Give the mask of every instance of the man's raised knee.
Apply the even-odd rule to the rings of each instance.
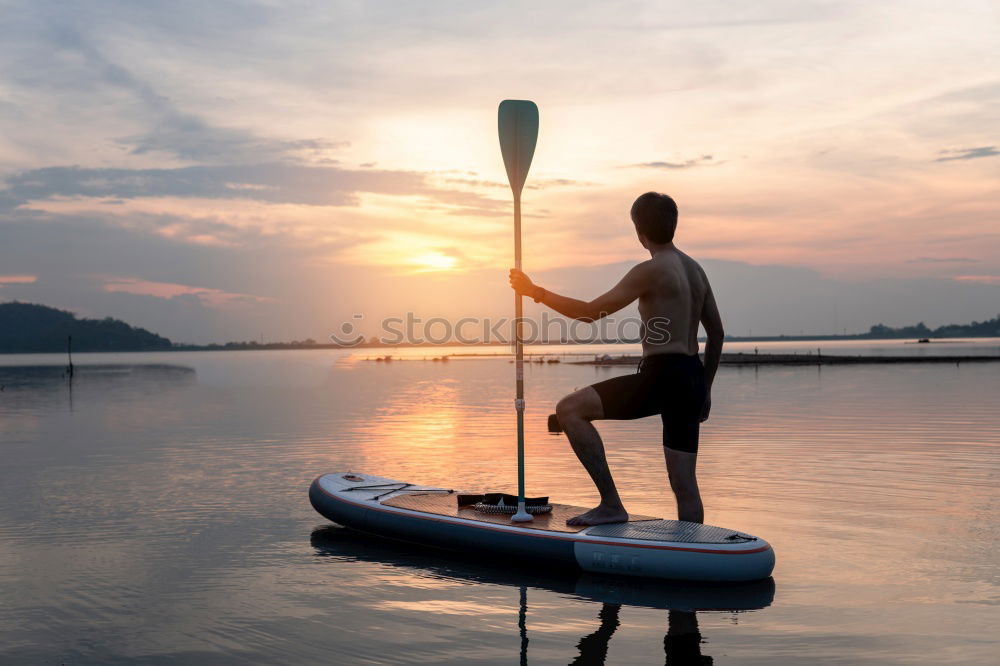
[[[574,403],[573,396],[572,394],[564,397],[556,404],[556,415],[562,425],[567,420],[579,417],[579,409]]]
[[[563,397],[556,405],[556,414],[561,425],[577,420],[589,421],[603,419],[603,411],[599,396],[592,387],[587,387]]]
[[[561,424],[565,424],[566,422],[579,419],[587,421],[592,420],[593,416],[592,411],[586,403],[586,397],[578,391],[562,398],[556,405],[556,414]]]

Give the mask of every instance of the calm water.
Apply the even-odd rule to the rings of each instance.
[[[614,579],[498,566],[358,537],[328,523],[309,506],[306,487],[318,473],[348,469],[461,489],[511,489],[515,478],[511,366],[505,358],[374,363],[344,352],[287,351],[80,355],[73,385],[61,376],[61,356],[0,356],[0,663],[224,663],[657,664],[803,664],[990,664],[1000,648],[1000,560],[997,555],[1000,454],[1000,364],[722,369],[716,384],[713,417],[704,428],[699,466],[708,522],[761,534],[777,549],[774,579],[757,585],[720,588]],[[589,506],[596,495],[563,439],[545,434],[545,417],[558,397],[569,390],[631,369],[562,365],[528,366],[528,492]],[[656,419],[601,425],[623,497],[632,512],[672,517]]]

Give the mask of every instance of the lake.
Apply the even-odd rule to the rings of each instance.
[[[547,571],[526,562],[497,564],[359,536],[329,523],[308,504],[307,486],[320,473],[351,470],[464,490],[513,490],[516,484],[512,365],[503,356],[426,361],[442,351],[414,350],[188,352],[77,355],[73,382],[63,375],[61,355],[0,355],[0,662],[15,664],[423,663],[446,664],[992,664],[1000,648],[1000,559],[996,543],[1000,535],[1000,364],[722,368],[715,383],[712,418],[703,426],[699,471],[707,521],[767,538],[778,555],[773,580],[738,587],[681,584]],[[578,387],[635,369],[563,364],[527,366],[527,493],[592,507],[597,494],[563,438],[546,433],[546,417],[560,396]],[[625,504],[634,513],[674,518],[660,444],[659,419],[599,424]],[[759,343],[762,352],[823,349],[823,353],[1000,353],[1000,340],[906,346],[901,342]],[[406,357],[389,363],[367,361],[378,352]],[[580,353],[622,353],[627,347],[594,347]],[[752,350],[754,343],[738,343],[726,351]]]

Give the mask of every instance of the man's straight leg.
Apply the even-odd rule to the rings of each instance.
[[[700,523],[704,523],[704,511],[696,477],[696,466],[702,410],[706,399],[706,391],[703,366],[698,357],[679,357],[669,375],[669,391],[661,416],[663,427],[663,445],[670,485],[676,499],[679,520]]]
[[[704,511],[696,477],[696,465],[697,453],[680,451],[664,447],[667,470],[670,484],[676,498],[678,513],[678,520],[700,523],[704,523]]]

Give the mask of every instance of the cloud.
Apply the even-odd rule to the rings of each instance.
[[[905,263],[979,263],[978,259],[966,257],[928,257],[917,257],[912,259],[908,259]]]
[[[331,220],[330,227],[319,233],[300,235],[267,232],[259,227],[233,225],[211,217],[133,213],[123,216],[96,213],[62,214],[32,211],[20,211],[12,215],[0,216],[0,264],[8,275],[38,275],[41,283],[45,277],[61,276],[70,281],[84,275],[105,276],[109,274],[142,278],[147,281],[208,287],[235,293],[261,293],[258,278],[275,270],[292,270],[295,266],[333,256],[373,240],[375,236],[366,228],[356,228],[353,220]],[[217,242],[191,242],[192,238],[214,238]]]
[[[280,163],[247,165],[203,166],[157,169],[89,168],[73,166],[46,167],[17,173],[6,178],[6,190],[1,193],[10,208],[34,200],[48,200],[58,197],[80,197],[126,199],[164,197],[255,200],[263,202],[334,206],[357,205],[360,192],[404,196],[423,195],[437,202],[490,212],[503,203],[474,193],[436,188],[428,185],[425,174],[410,171],[360,170]]]
[[[527,184],[525,185],[526,189],[545,189],[555,187],[593,187],[597,183],[564,178],[540,178],[542,179],[529,180]]]
[[[1000,285],[1000,275],[963,275],[959,276],[955,276],[954,280],[961,282],[967,282],[994,285]]]
[[[167,156],[187,161],[212,164],[253,163],[308,159],[330,163],[329,152],[350,145],[345,141],[319,137],[274,138],[248,128],[215,125],[177,104],[178,96],[165,92],[171,88],[163,76],[151,75],[150,65],[162,62],[143,49],[122,51],[113,31],[105,32],[111,25],[132,30],[159,33],[155,26],[169,20],[184,24],[183,33],[189,38],[203,26],[183,9],[173,8],[168,18],[159,8],[117,8],[116,16],[100,28],[87,20],[88,11],[71,8],[55,13],[27,8],[13,13],[7,25],[0,29],[0,39],[7,42],[0,68],[5,69],[20,99],[37,98],[36,120],[45,121],[50,108],[73,108],[74,124],[86,127],[88,135],[99,134],[107,145],[125,147],[130,154]],[[135,127],[137,121],[142,131],[122,136],[122,127]],[[189,75],[198,79],[199,73],[192,69]],[[234,30],[241,22],[232,17]],[[30,77],[21,73],[30,67]],[[169,38],[163,32],[155,38]]]
[[[171,109],[163,109],[163,118],[147,132],[117,139],[118,143],[130,148],[130,154],[164,153],[186,160],[211,163],[254,162],[300,157],[320,157],[325,164],[338,161],[323,156],[329,151],[348,146],[349,142],[319,138],[287,140],[259,136],[250,131],[236,128],[215,127],[192,115],[179,113]]]
[[[0,275],[0,287],[6,284],[31,284],[37,281],[37,275],[24,275]]]
[[[998,156],[1000,153],[994,146],[985,146],[981,147],[961,149],[945,150],[939,151],[942,156],[932,161],[937,162],[941,162],[959,160],[968,160],[980,158]]]
[[[251,305],[273,301],[272,298],[256,296],[251,294],[228,292],[223,290],[182,284],[150,281],[136,278],[120,277],[109,277],[103,286],[105,292],[113,293],[117,292],[152,296],[163,299],[173,299],[183,297],[196,297],[205,307],[223,307],[239,305]]]
[[[419,174],[403,172],[355,172],[332,167],[317,167],[282,164],[256,164],[258,165],[198,166],[167,169],[86,168],[71,166],[48,167],[14,174],[7,179],[8,195],[24,201],[51,199],[55,197],[112,197],[122,199],[149,197],[188,197],[223,199],[248,199],[276,203],[292,203],[341,206],[356,204],[359,191],[404,194],[417,194],[423,181]]]
[[[564,178],[539,178],[537,179],[529,179],[525,186],[526,189],[541,190],[556,187],[593,187],[596,183]],[[487,180],[476,178],[448,177],[440,180],[445,183],[480,188],[497,188],[506,190],[510,187],[509,183],[500,181]]]
[[[656,161],[641,163],[630,165],[631,167],[674,170],[685,169],[706,165],[713,160],[713,156],[708,153],[697,158],[694,158],[679,162],[660,161]],[[715,162],[712,164],[721,164],[721,162]]]

